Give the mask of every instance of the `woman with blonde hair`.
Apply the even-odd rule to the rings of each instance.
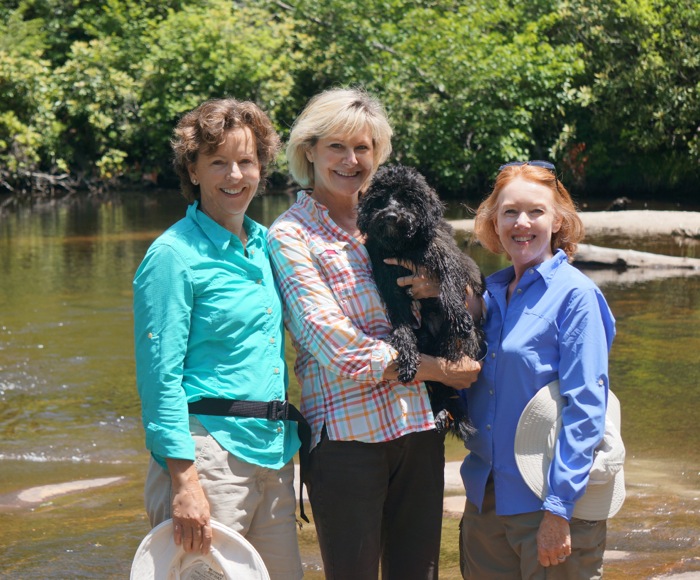
[[[461,389],[470,386],[481,365],[467,358],[454,363],[423,355],[415,380],[405,385],[397,381],[396,350],[384,340],[392,329],[372,276],[371,264],[356,224],[356,204],[380,164],[390,155],[392,130],[380,103],[361,89],[332,89],[313,97],[293,125],[286,153],[293,176],[302,187],[295,204],[271,226],[268,236],[273,266],[285,304],[285,322],[297,352],[295,371],[302,389],[301,410],[311,425],[312,437],[309,474],[306,480],[327,579],[377,579],[380,563],[384,579],[437,578],[442,514],[444,471],[444,440],[435,428],[424,380],[436,380]],[[402,282],[411,288],[416,299],[435,295],[437,284],[419,274],[406,276]]]

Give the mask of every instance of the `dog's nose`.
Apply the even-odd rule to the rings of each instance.
[[[399,217],[397,213],[393,211],[387,211],[386,213],[385,211],[383,218],[388,221],[397,221]]]

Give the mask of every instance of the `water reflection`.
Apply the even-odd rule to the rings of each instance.
[[[131,278],[149,244],[160,232],[184,215],[185,201],[170,192],[121,196],[111,202],[50,206],[0,216],[0,506],[0,543],[3,549],[0,577],[127,578],[132,554],[148,527],[143,513],[141,488],[146,461],[134,380],[131,307]],[[700,558],[698,504],[700,485],[700,431],[696,427],[700,396],[700,276],[623,283],[615,278],[600,282],[619,323],[612,357],[611,380],[623,407],[623,431],[629,455],[630,499],[611,526],[610,547],[650,554],[655,562],[677,562],[683,557]],[[123,476],[120,483],[83,493],[57,497],[16,515],[17,509],[8,507],[20,489],[72,480]],[[284,195],[256,198],[250,212],[254,218],[268,225],[292,200]],[[505,261],[476,247],[469,249],[487,274],[505,265]],[[627,240],[588,240],[622,247]],[[637,239],[635,250],[659,251],[655,245],[640,247]]]

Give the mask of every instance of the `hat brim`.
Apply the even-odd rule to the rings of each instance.
[[[255,580],[269,580],[269,575],[262,559],[256,550],[243,536],[218,522],[210,520],[213,532],[212,547],[209,554],[186,553],[182,547],[174,544],[172,520],[166,520],[151,530],[142,541],[136,552],[132,565],[130,580],[167,580],[175,577],[185,580],[200,578],[213,578]],[[178,569],[178,575],[170,575],[173,569]]]
[[[559,381],[554,381],[539,390],[522,412],[517,428],[515,442],[515,458],[522,477],[530,488],[543,501],[547,493],[547,478],[552,454],[561,426],[564,401],[559,391]],[[573,516],[584,520],[603,520],[613,516],[620,510],[625,498],[624,470],[620,469],[607,483],[588,484],[584,494],[576,503]],[[619,399],[609,390],[607,415],[619,431],[621,418]]]

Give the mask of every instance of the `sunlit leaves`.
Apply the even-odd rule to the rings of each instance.
[[[0,12],[10,25],[0,32],[0,157],[51,171],[60,165],[75,173],[113,176],[157,169],[166,174],[169,160],[168,139],[178,116],[208,98],[226,96],[255,100],[267,110],[283,136],[309,97],[322,89],[340,85],[363,85],[383,100],[395,128],[394,159],[420,167],[444,195],[481,195],[504,160],[544,157],[556,161],[567,183],[596,190],[651,190],[694,185],[700,178],[700,11],[695,0],[427,0],[420,2],[405,0],[110,0],[94,3],[65,0],[24,0],[0,5]]]

